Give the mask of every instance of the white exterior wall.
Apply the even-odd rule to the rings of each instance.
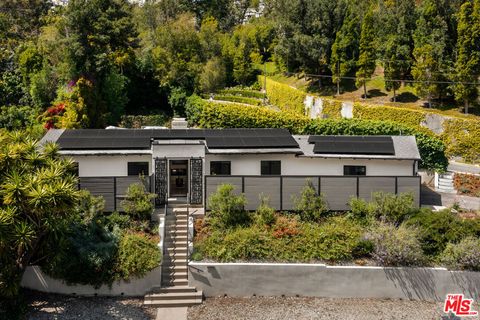
[[[210,161],[231,161],[231,175],[261,175],[260,161],[265,160],[281,160],[281,175],[338,175],[343,176],[343,165],[351,165],[366,166],[366,176],[412,176],[414,160],[389,160],[347,159],[339,159],[311,158],[297,157],[292,154],[270,154],[230,155],[218,155],[206,154],[206,160],[205,171],[208,176],[210,173]]]
[[[122,176],[128,176],[128,162],[149,162],[149,175],[153,174],[152,159],[152,155],[102,155],[98,156],[94,155],[85,156],[68,156],[70,157],[79,164],[79,177],[99,177]]]
[[[153,158],[157,157],[161,158],[165,157],[171,159],[188,159],[194,157],[194,158],[205,157],[205,144],[162,144],[158,145],[153,145]]]

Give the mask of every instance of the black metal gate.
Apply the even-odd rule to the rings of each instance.
[[[191,204],[202,204],[203,196],[203,159],[193,159],[193,157],[190,161],[190,200],[189,198]]]
[[[167,185],[168,181],[167,162],[167,158],[155,158],[155,192],[157,196],[155,199],[155,205],[158,207],[166,203],[167,199]]]

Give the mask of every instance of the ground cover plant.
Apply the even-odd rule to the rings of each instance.
[[[322,196],[316,193],[314,187],[307,181],[306,185],[296,197],[296,206],[293,212],[278,212],[269,206],[268,198],[260,195],[260,204],[255,212],[248,212],[243,209],[246,203],[244,196],[234,192],[234,186],[222,184],[210,199],[210,203],[215,209],[203,219],[197,220],[195,226],[194,260],[206,259],[223,262],[241,261],[306,262],[322,262],[332,264],[365,264],[387,266],[446,266],[453,269],[478,270],[478,258],[480,254],[480,246],[474,246],[480,239],[480,219],[476,217],[465,218],[448,209],[438,212],[428,209],[415,207],[412,195],[408,193],[402,194],[374,193],[371,201],[352,198],[350,203],[351,210],[347,212],[330,212]]]

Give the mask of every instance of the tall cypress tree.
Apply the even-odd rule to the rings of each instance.
[[[374,22],[373,11],[370,9],[366,14],[363,19],[361,30],[360,43],[360,53],[358,61],[357,60],[356,84],[358,87],[363,85],[364,91],[364,99],[367,99],[366,81],[371,77],[375,70],[376,64],[376,57],[375,38],[376,36],[374,26]]]
[[[474,2],[466,1],[461,7],[458,17],[458,22],[457,31],[458,35],[457,46],[457,59],[455,65],[456,74],[455,78],[457,82],[453,88],[456,100],[464,103],[464,112],[468,113],[469,104],[478,97],[478,90],[477,85],[467,84],[477,82],[480,71],[480,0],[474,0]]]
[[[358,14],[349,7],[347,14],[339,31],[337,32],[334,44],[332,45],[330,63],[330,69],[333,76],[332,81],[337,84],[337,94],[340,94],[339,85],[342,77],[353,74],[355,70],[358,57],[358,48],[359,44],[358,41],[360,30],[360,26]]]

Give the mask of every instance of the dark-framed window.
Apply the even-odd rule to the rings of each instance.
[[[128,176],[137,176],[141,175],[145,176],[149,176],[149,163],[147,162],[128,162]]]
[[[344,166],[344,175],[347,176],[365,176],[366,174],[366,166],[346,166],[348,165]]]
[[[281,175],[281,161],[261,161],[261,175]]]
[[[231,162],[229,161],[211,161],[210,164],[210,175],[231,175]]]

